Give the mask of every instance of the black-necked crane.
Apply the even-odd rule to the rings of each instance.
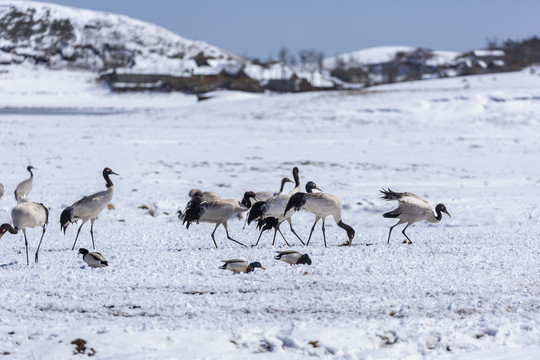
[[[286,194],[274,196],[267,200],[257,202],[253,205],[248,217],[248,224],[255,220],[259,221],[257,227],[260,228],[260,233],[256,243],[251,246],[257,246],[264,231],[274,228],[274,233],[272,245],[274,246],[277,232],[282,236],[286,244],[289,245],[287,241],[279,228],[281,223],[286,220],[289,223],[291,231],[300,241],[304,246],[304,243],[295,231],[292,225],[291,218],[294,212],[293,211],[287,212],[285,209],[291,196],[301,190],[299,174],[299,169],[295,166],[292,172],[295,183],[295,187]]]
[[[383,217],[388,218],[397,218],[400,220],[390,228],[387,243],[389,243],[391,233],[394,227],[404,223],[408,223],[402,231],[407,240],[402,242],[412,244],[412,242],[406,234],[405,231],[408,227],[414,223],[425,220],[434,223],[438,223],[442,218],[442,213],[445,213],[450,216],[444,204],[440,203],[435,207],[436,215],[434,214],[431,206],[427,201],[412,193],[407,192],[399,193],[393,191],[389,189],[387,190],[383,189],[379,191],[384,195],[380,198],[387,201],[398,200],[398,207],[391,211],[383,214]]]
[[[284,177],[281,181],[281,185],[279,190],[277,191],[264,191],[256,192],[257,199],[260,201],[265,201],[271,198],[272,197],[281,195],[283,192],[284,187],[287,182],[293,183],[294,182],[287,177]],[[244,224],[243,228],[244,230],[248,219],[248,217],[246,217]]]
[[[86,249],[84,248],[80,248],[78,253],[83,255],[83,261],[89,265],[89,267],[96,268],[108,267],[108,261],[104,258],[102,254],[98,252],[90,252]]]
[[[218,227],[221,225],[225,228],[227,239],[235,242],[243,246],[247,246],[229,236],[227,222],[234,214],[248,211],[251,207],[251,203],[250,199],[256,196],[252,190],[244,193],[241,203],[236,199],[223,199],[206,202],[199,197],[194,197],[187,204],[183,214],[179,210],[179,219],[182,220],[182,225],[186,224],[187,230],[193,221],[197,223],[203,222],[216,224],[211,236],[216,248],[218,248],[214,235]]]
[[[306,184],[306,193],[298,192],[291,197],[285,209],[285,213],[293,208],[295,211],[304,210],[315,215],[315,221],[311,229],[309,237],[306,246],[309,245],[310,240],[317,222],[322,219],[322,230],[325,248],[327,245],[325,234],[325,218],[328,216],[332,216],[337,225],[346,231],[347,235],[347,245],[351,246],[355,233],[353,228],[342,221],[342,202],[337,196],[323,192],[312,180]],[[322,192],[317,193],[313,192],[314,188]]]
[[[114,185],[109,176],[117,174],[108,167],[103,170],[102,175],[106,182],[106,190],[84,197],[65,209],[61,214],[60,220],[61,228],[65,235],[66,228],[72,223],[81,220],[82,222],[77,232],[75,240],[72,247],[72,251],[74,249],[80,232],[82,227],[86,222],[90,221],[91,225],[90,232],[92,240],[93,249],[95,249],[95,245],[93,233],[93,226],[95,221],[103,209],[109,204],[112,199],[114,191]]]
[[[37,264],[39,251],[46,230],[46,226],[48,223],[49,211],[43,204],[30,201],[27,199],[23,199],[11,210],[11,216],[13,225],[5,223],[0,226],[0,239],[7,231],[12,234],[16,234],[21,230],[23,233],[25,242],[27,265],[29,264],[28,253],[28,243],[26,233],[26,228],[42,227],[43,229],[39,244],[35,254],[35,261]]]
[[[241,272],[246,273],[253,272],[255,268],[260,268],[266,270],[261,264],[260,262],[256,261],[257,262],[248,263],[248,261],[244,259],[233,259],[229,260],[221,260],[225,264],[219,267],[221,269],[230,270],[234,273],[237,274]]]
[[[308,254],[303,254],[295,250],[286,250],[284,251],[277,251],[278,255],[273,259],[278,260],[280,260],[290,264],[291,266],[294,265],[304,264],[311,265],[312,261]]]
[[[3,184],[0,183],[0,199],[3,197],[4,193],[4,188]]]
[[[30,193],[33,187],[33,174],[32,169],[36,169],[34,167],[30,166],[28,166],[26,170],[30,172],[30,177],[27,179],[19,183],[16,188],[14,192],[15,197],[16,201],[18,201],[23,198],[27,197],[29,193]]]
[[[199,189],[191,189],[188,194],[190,198],[197,197],[201,197],[202,201],[211,201],[220,200],[220,196],[217,193],[209,191],[202,191]]]

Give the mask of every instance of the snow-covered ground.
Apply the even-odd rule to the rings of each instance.
[[[516,73],[398,84],[356,92],[336,92],[281,95],[216,92],[209,101],[197,103],[194,96],[179,94],[111,94],[89,74],[0,67],[0,180],[7,192],[0,200],[0,223],[9,222],[15,185],[29,176],[25,169],[29,163],[37,168],[31,198],[50,207],[50,219],[38,264],[26,265],[23,236],[6,234],[0,241],[0,353],[14,359],[66,359],[76,351],[75,339],[87,341],[79,349],[100,359],[231,358],[298,359],[307,357],[381,359],[454,358],[461,359],[540,358],[540,130],[540,76],[528,70]],[[313,265],[291,267],[272,258],[283,243],[279,237],[273,248],[269,232],[257,248],[244,248],[227,240],[222,227],[215,233],[219,249],[214,248],[210,235],[214,225],[194,224],[187,231],[176,218],[176,211],[184,207],[190,188],[217,191],[223,198],[240,198],[244,191],[273,190],[298,165],[302,184],[309,180],[344,200],[343,220],[357,231],[352,247],[341,247],[346,233],[329,218],[326,225],[329,248],[324,248],[319,225],[309,247],[301,246],[285,225],[282,231],[297,250],[310,254]],[[98,250],[110,261],[107,269],[89,269],[71,248],[78,225],[71,225],[63,235],[58,224],[61,211],[79,198],[105,188],[101,172],[106,165],[121,175],[112,179],[115,184],[114,209],[104,211],[93,227]],[[414,192],[434,205],[442,201],[452,215],[438,224],[418,223],[407,230],[414,244],[404,245],[398,228],[387,245],[388,228],[395,222],[380,215],[396,205],[378,199],[381,187]],[[218,269],[221,260],[238,257],[259,261],[268,269],[237,275]],[[247,244],[254,243],[258,234],[253,225],[242,230],[243,222],[233,217],[228,224],[231,236]],[[314,216],[299,212],[292,221],[302,238],[307,238]],[[83,227],[77,247],[92,248],[88,223]],[[35,251],[41,229],[28,230],[31,252]]]

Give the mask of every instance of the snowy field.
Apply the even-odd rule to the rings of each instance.
[[[301,359],[310,356],[341,359],[407,359],[430,358],[469,359],[539,359],[540,349],[540,76],[527,70],[517,73],[438,80],[379,87],[367,91],[271,95],[218,92],[208,101],[197,103],[194,96],[179,94],[111,94],[89,74],[2,68],[0,79],[0,180],[7,192],[0,200],[0,223],[9,222],[15,185],[28,177],[27,164],[37,168],[31,198],[50,207],[50,219],[38,264],[26,265],[23,236],[6,234],[0,241],[0,354],[11,359],[66,359],[76,353],[75,339],[84,339],[78,350],[99,359],[285,359]],[[341,247],[347,236],[329,217],[325,226],[329,247],[325,249],[318,225],[308,248],[300,245],[285,225],[282,230],[295,249],[310,254],[313,265],[292,267],[272,259],[283,243],[279,236],[274,247],[267,232],[257,248],[244,248],[227,240],[222,227],[216,232],[217,250],[210,239],[213,224],[193,224],[188,231],[177,219],[176,210],[185,208],[190,188],[216,191],[224,198],[240,198],[245,191],[275,190],[296,165],[303,185],[310,180],[344,201],[343,221],[357,230],[352,247]],[[107,269],[90,269],[71,248],[78,225],[72,225],[62,235],[58,220],[63,209],[83,196],[106,188],[101,172],[106,165],[121,175],[111,178],[115,185],[113,209],[104,211],[94,225],[97,249],[110,261]],[[395,229],[390,244],[386,243],[388,228],[396,222],[380,215],[396,206],[378,199],[381,187],[413,192],[435,204],[443,202],[453,218],[445,216],[439,224],[418,223],[407,229],[413,245],[402,244],[401,227]],[[220,260],[239,257],[261,262],[267,269],[238,275],[219,269]],[[242,230],[243,220],[229,220],[230,236],[252,245],[259,235],[253,225]],[[307,239],[314,215],[299,213],[291,219],[302,238]],[[83,228],[77,246],[92,249],[88,223]],[[31,253],[36,250],[41,228],[28,230]]]

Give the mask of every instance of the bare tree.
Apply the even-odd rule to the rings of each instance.
[[[288,53],[289,53],[286,47],[283,46],[279,51],[278,56],[279,62],[281,66],[281,78],[284,79],[285,75],[285,67],[287,63]]]
[[[324,53],[322,52],[318,52],[317,55],[317,60],[318,68],[319,72],[323,73],[323,67]]]

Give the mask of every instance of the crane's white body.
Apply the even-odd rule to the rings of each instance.
[[[342,218],[342,202],[337,196],[327,193],[322,192],[320,193],[306,193],[307,197],[306,202],[302,209],[315,215],[316,219],[316,222],[323,218],[323,220],[328,216],[332,216],[337,224]]]
[[[43,227],[47,223],[48,219],[47,212],[43,204],[30,201],[27,199],[29,201],[24,201],[19,203],[12,209],[11,214],[12,221],[14,227],[23,231],[23,233],[25,228]]]
[[[0,183],[0,199],[3,197],[4,193],[4,188],[3,184]]]
[[[114,193],[114,185],[109,187],[105,190],[85,197],[77,201],[72,205],[73,209],[73,221],[82,220],[82,225],[90,220],[94,221],[108,204],[110,203],[113,197]]]
[[[234,214],[246,212],[249,208],[236,199],[223,199],[206,202],[204,200],[201,204],[202,212],[198,221],[198,222],[215,223],[217,228],[219,225],[223,225],[227,230],[227,222]]]

